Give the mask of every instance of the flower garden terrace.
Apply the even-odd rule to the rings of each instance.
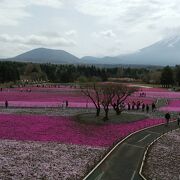
[[[0,177],[11,177],[12,175],[18,179],[28,178],[42,178],[45,174],[47,178],[69,179],[82,179],[90,169],[103,157],[113,145],[113,144],[122,139],[131,133],[144,128],[162,123],[164,120],[160,118],[150,118],[142,117],[138,117],[130,122],[113,121],[113,120],[107,123],[100,124],[92,123],[84,123],[77,121],[75,117],[54,116],[34,115],[3,114],[2,114],[0,114],[0,162],[2,165],[0,168]],[[35,172],[33,167],[38,165]],[[5,171],[4,166],[9,171]]]
[[[169,100],[168,104],[167,105],[160,108],[159,110],[163,112],[180,112],[180,99],[175,99],[177,100]]]
[[[80,89],[79,88],[75,88],[62,86],[57,88],[52,87],[52,88],[47,87],[41,88],[43,87],[37,87],[19,88],[5,89],[4,88],[2,92],[0,92],[0,105],[3,106],[6,99],[9,103],[9,106],[12,107],[61,107],[64,101],[68,101],[69,105],[69,107],[78,107],[83,108],[87,107],[87,106],[92,108],[94,106],[90,99],[84,95],[82,93]],[[153,102],[155,102],[157,97],[147,97],[149,96],[144,97],[140,97],[136,94],[133,94],[133,95],[127,98],[126,103],[130,102],[131,103],[134,101],[140,101],[145,103],[146,104],[150,104]]]
[[[80,123],[75,120],[71,117],[55,116],[31,115],[4,114],[0,114],[0,139],[18,140],[37,141],[43,141],[58,142],[70,144],[82,145],[86,145],[98,147],[108,147],[118,140],[123,138],[133,132],[146,127],[158,124],[164,122],[163,119],[155,119],[147,118],[126,123],[121,123],[121,121],[115,123],[97,124]]]
[[[105,122],[102,121],[102,113],[99,118],[95,117],[93,103],[80,93],[80,90],[67,87],[61,88],[39,88],[32,88],[31,92],[27,92],[25,88],[20,90],[20,89],[3,90],[0,94],[0,100],[3,107],[5,98],[7,98],[11,108],[6,109],[5,113],[0,113],[0,163],[3,164],[0,168],[0,176],[5,178],[13,176],[17,179],[27,178],[34,179],[43,178],[46,174],[46,178],[59,179],[82,179],[113,146],[116,143],[131,133],[144,128],[164,123],[164,118],[152,117],[146,114],[141,111],[137,112],[122,113],[119,117],[111,112],[109,116],[109,121]],[[67,108],[63,111],[63,108],[51,108],[52,113],[45,115],[16,114],[12,113],[13,106],[18,107],[34,107],[34,109],[38,109],[40,107],[46,111],[43,107],[57,107],[67,100],[69,101],[69,107],[77,107],[75,108]],[[150,97],[146,94],[146,97],[140,97],[139,94],[143,91],[140,91],[127,98],[126,103],[139,100],[150,104],[156,101],[156,98]],[[75,114],[70,116],[72,110],[86,107],[87,101],[91,111],[87,107],[87,113]],[[55,109],[61,111],[59,115],[53,115]],[[66,114],[61,113],[66,110]],[[84,108],[82,112],[86,112]],[[30,109],[29,112],[34,111]],[[6,167],[8,171],[5,170]]]

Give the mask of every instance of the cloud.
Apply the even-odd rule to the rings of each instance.
[[[170,21],[171,18],[180,18],[179,10],[180,10],[179,0],[170,0],[172,1],[166,0],[112,0],[90,0],[92,1],[86,0],[79,0],[77,4],[76,5],[76,9],[83,14],[95,17],[98,17],[99,22],[103,23],[104,24],[113,24],[116,26],[125,26],[141,24],[152,24],[157,22],[158,20],[158,24],[161,20],[167,20],[167,23],[173,24]]]
[[[11,36],[7,34],[3,34],[1,35],[0,36],[0,42],[5,43],[12,43],[20,45],[29,46],[37,46],[54,47],[69,47],[77,45],[75,44],[77,43],[73,40],[69,38],[60,36],[61,35],[56,36],[40,35],[33,34],[25,37],[24,36],[16,35]]]
[[[111,30],[106,30],[102,31],[98,33],[97,32],[93,33],[93,36],[97,38],[102,38],[100,37],[107,38],[112,38],[116,37],[116,34]]]
[[[30,12],[27,11],[27,7],[34,6],[46,6],[52,8],[61,8],[63,4],[63,0],[27,0],[29,1],[23,0],[11,0],[13,1],[5,0],[0,0],[0,26],[14,26],[18,24],[20,20],[22,20],[27,17],[31,17],[31,16]]]
[[[65,35],[67,36],[76,37],[77,33],[77,31],[75,30],[70,30],[66,32]]]
[[[62,7],[63,4],[63,0],[29,0],[29,5],[32,5],[45,6],[53,8],[58,8]]]

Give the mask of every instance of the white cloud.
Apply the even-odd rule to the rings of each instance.
[[[116,36],[116,34],[111,30],[103,30],[105,31],[97,32],[96,32],[92,34],[94,36],[92,37],[99,38],[115,38]]]
[[[115,33],[111,30],[105,30],[107,31],[103,31],[99,33],[105,37],[111,38],[116,37]]]
[[[79,0],[76,6],[76,9],[80,12],[84,14],[92,16],[99,17],[99,22],[103,23],[104,24],[110,24],[116,26],[126,26],[139,24],[143,23],[144,24],[152,24],[157,22],[158,21],[159,22],[164,19],[167,20],[167,24],[173,25],[170,21],[171,18],[180,18],[180,14],[179,13],[180,7],[179,0],[170,0],[172,1],[166,0],[112,0],[90,0],[92,1],[86,0]],[[180,24],[180,21],[176,23]]]
[[[16,49],[31,48],[39,46],[58,47],[56,48],[66,47],[65,49],[78,56],[87,55],[94,55],[98,54],[103,55],[117,55],[123,52],[130,52],[135,51],[151,44],[165,37],[169,34],[173,34],[180,31],[180,5],[179,0],[0,0],[0,46],[1,54],[5,52],[3,48],[7,46],[7,56],[12,53],[12,45],[17,47],[14,51],[20,52]],[[47,32],[45,33],[38,34],[38,32]]]
[[[63,3],[63,0],[29,0],[29,5],[35,5],[42,6],[46,6],[54,8],[58,8],[62,7]]]
[[[67,36],[76,37],[77,33],[77,31],[75,30],[70,30],[66,32],[65,35]]]
[[[13,26],[18,24],[20,20],[22,20],[27,17],[30,17],[31,15],[27,10],[26,8],[30,6],[45,6],[53,8],[58,8],[62,7],[63,3],[63,0],[10,0],[0,0],[0,26]]]
[[[76,42],[74,40],[60,36],[61,35],[55,36],[51,36],[39,35],[33,34],[25,37],[18,35],[11,36],[7,34],[3,34],[1,35],[0,36],[0,42],[3,43],[12,43],[27,46],[37,46],[54,47],[64,47],[75,46],[76,44]]]

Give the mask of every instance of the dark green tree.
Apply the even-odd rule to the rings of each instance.
[[[180,65],[178,65],[177,67],[176,65],[175,72],[175,80],[177,85],[180,86]]]
[[[162,87],[168,88],[174,84],[174,79],[173,70],[168,66],[166,66],[162,71],[161,77],[161,81]]]

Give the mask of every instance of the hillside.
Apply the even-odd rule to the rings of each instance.
[[[58,50],[42,48],[37,48],[39,49],[34,49],[30,51],[24,53],[12,58],[7,59],[13,61],[27,62],[40,63],[64,64],[76,64],[80,63],[80,59],[73,55],[67,52],[62,50]]]
[[[110,64],[127,64],[146,65],[173,65],[180,64],[180,36],[174,36],[160,41],[153,44],[134,53],[125,55],[121,55],[114,57],[106,57],[100,58],[90,57],[90,56],[82,58],[83,62],[87,63]]]

